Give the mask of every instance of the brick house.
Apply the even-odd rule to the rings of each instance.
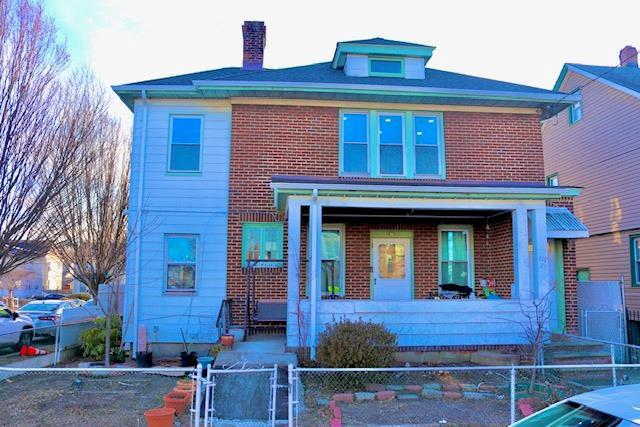
[[[574,240],[589,233],[570,211],[577,188],[545,185],[540,120],[553,115],[579,100],[578,96],[428,68],[434,47],[379,38],[338,43],[332,61],[276,70],[262,68],[267,29],[262,22],[244,22],[244,65],[123,85],[113,88],[134,113],[130,215],[136,237],[128,251],[125,338],[136,346],[142,332],[157,349],[178,345],[184,332],[188,341],[207,344],[218,339],[216,320],[223,301],[229,302],[232,331],[245,335],[262,329],[286,331],[287,347],[315,349],[318,335],[328,324],[343,319],[363,319],[383,323],[397,335],[400,348],[411,349],[439,347],[473,348],[524,343],[521,324],[533,298],[550,300],[550,330],[574,332],[577,328]]]

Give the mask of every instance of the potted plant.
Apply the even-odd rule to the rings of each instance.
[[[152,352],[148,350],[148,345],[145,351],[140,351],[136,353],[136,359],[137,367],[140,368],[148,368],[153,366]]]
[[[234,336],[230,334],[225,334],[220,337],[220,341],[223,346],[228,347],[232,347],[233,345],[234,340]]]
[[[149,410],[144,413],[147,423],[147,427],[173,427],[174,424],[175,408],[163,407],[161,408],[154,408]]]

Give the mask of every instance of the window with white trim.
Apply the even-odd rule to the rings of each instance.
[[[441,171],[440,162],[442,148],[439,127],[439,117],[430,115],[415,114],[413,118],[413,129],[415,156],[415,174],[422,176],[429,175],[427,176],[440,175]]]
[[[640,287],[640,235],[631,235],[630,239],[631,246],[630,244],[631,271],[632,275],[631,279],[631,287]]]
[[[439,226],[439,254],[440,266],[439,270],[440,284],[454,284],[473,288],[472,230],[471,226]]]
[[[378,122],[379,163],[379,171],[380,175],[404,175],[404,136],[403,115],[399,114],[380,114]]]
[[[170,144],[168,166],[168,172],[199,172],[201,168],[202,123],[203,123],[202,117],[198,116],[172,116],[170,128]]]
[[[581,101],[578,101],[571,105],[569,113],[570,123],[573,124],[581,120],[582,116],[582,105]]]
[[[180,292],[189,291],[195,291],[197,272],[197,259],[198,235],[176,234],[167,234],[165,238],[166,279],[166,289],[168,292],[175,291]]]
[[[368,167],[368,134],[368,114],[360,112],[350,112],[342,114],[342,169],[345,174],[367,174],[369,170]]]

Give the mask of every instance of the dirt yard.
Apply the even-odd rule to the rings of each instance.
[[[49,426],[89,427],[102,426],[146,426],[144,412],[151,408],[162,406],[162,396],[174,387],[177,378],[155,374],[134,374],[114,375],[99,377],[72,373],[60,374],[31,373],[0,381],[0,426],[22,427]],[[179,419],[182,425],[189,425],[188,415],[182,415]]]

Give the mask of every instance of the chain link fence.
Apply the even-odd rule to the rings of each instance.
[[[573,395],[600,388],[630,384],[640,384],[640,365],[567,365],[562,366],[395,368],[383,369],[319,369],[291,368],[291,405],[292,425],[299,426],[329,425],[340,421],[341,425],[360,426],[435,425],[439,424],[505,426],[534,412]]]

